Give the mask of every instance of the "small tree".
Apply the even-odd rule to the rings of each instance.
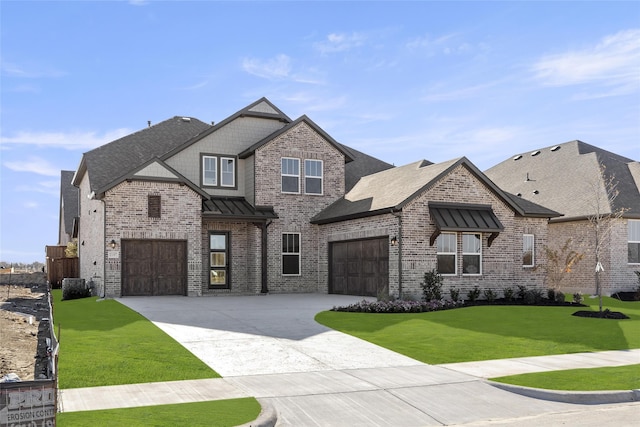
[[[77,255],[78,251],[77,240],[75,239],[72,241],[67,243],[65,250],[65,257],[69,258],[73,258],[79,256]]]
[[[584,253],[580,253],[570,249],[572,240],[570,237],[559,250],[544,246],[544,250],[546,254],[547,260],[543,267],[546,272],[546,276],[551,289],[555,292],[559,291],[563,280],[566,274],[570,273],[575,265],[584,257]]]
[[[605,270],[600,260],[602,252],[605,248],[605,243],[610,239],[612,229],[618,219],[622,217],[626,209],[623,207],[616,209],[614,203],[619,193],[617,186],[618,183],[613,174],[608,175],[604,164],[600,163],[599,168],[599,175],[589,182],[591,193],[592,214],[587,217],[592,227],[594,232],[595,276],[596,290],[599,300],[599,311],[602,312],[602,287],[600,281],[600,273]]]
[[[434,269],[424,274],[424,280],[421,284],[423,291],[423,299],[427,302],[434,300],[442,300],[441,288],[442,290],[443,279],[441,275]]]

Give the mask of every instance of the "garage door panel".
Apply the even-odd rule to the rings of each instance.
[[[388,238],[375,239],[330,243],[330,293],[371,296],[376,296],[382,293],[388,293]]]
[[[186,241],[148,240],[122,240],[122,296],[178,295],[186,295]]]

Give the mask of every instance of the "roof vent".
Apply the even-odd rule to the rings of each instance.
[[[523,196],[522,195],[522,193],[517,193],[516,195],[519,197]]]
[[[512,160],[516,161],[522,158],[522,155],[518,155],[512,158],[514,159]]]
[[[559,150],[562,147],[558,145],[555,146],[550,149],[550,151],[554,152]]]
[[[190,122],[191,120],[191,118],[187,117],[182,117],[181,121],[182,120],[184,122]]]
[[[531,154],[531,156],[538,156],[536,155],[540,154],[540,150],[535,150],[537,151],[533,151]]]
[[[533,193],[533,194],[537,194],[535,195],[539,194],[539,191],[538,190],[534,190]]]

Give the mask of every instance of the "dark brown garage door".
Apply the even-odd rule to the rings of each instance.
[[[365,296],[371,296],[388,295],[388,284],[389,280],[388,269],[389,260],[388,249],[388,238],[374,239],[330,243],[330,282],[329,293]]]
[[[187,258],[186,251],[187,245],[186,241],[160,240],[122,240],[122,296],[185,295],[186,295],[187,276],[186,272]]]

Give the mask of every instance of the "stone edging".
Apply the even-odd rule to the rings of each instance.
[[[485,380],[488,384],[506,391],[533,398],[565,403],[582,404],[602,404],[623,403],[640,401],[640,389],[624,391],[568,391],[540,389],[514,385]]]

